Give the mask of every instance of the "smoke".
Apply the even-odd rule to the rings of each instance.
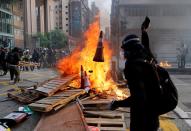
[[[100,10],[101,18],[101,28],[104,29],[106,29],[104,28],[110,26],[110,19],[111,5],[111,0],[90,0],[89,2],[91,5],[91,2],[95,1],[96,5]]]

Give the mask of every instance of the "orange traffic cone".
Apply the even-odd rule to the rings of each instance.
[[[85,70],[84,83],[84,87],[87,93],[88,91],[89,93],[90,87],[91,85],[88,77],[86,72]]]
[[[81,77],[81,88],[84,88],[84,70],[82,64],[81,66],[81,75],[80,73]]]
[[[93,59],[93,61],[98,62],[104,62],[104,58],[103,49],[103,31],[101,31],[100,34],[98,43],[95,55]]]

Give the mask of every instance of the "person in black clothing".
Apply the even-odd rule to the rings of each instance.
[[[118,107],[130,107],[131,112],[130,115],[130,131],[157,131],[159,126],[159,115],[158,115],[156,107],[157,107],[157,103],[160,93],[159,83],[158,78],[152,66],[146,62],[144,62],[148,59],[149,55],[142,44],[140,42],[139,38],[135,35],[129,35],[123,40],[121,49],[122,48],[124,52],[124,56],[126,59],[125,67],[124,71],[125,77],[127,80],[129,87],[131,96],[124,100],[118,101],[113,101],[110,106],[112,110],[116,109]]]
[[[39,63],[39,60],[40,56],[37,50],[35,48],[34,51],[32,55],[32,61],[38,63]]]
[[[3,75],[6,75],[7,73],[7,69],[6,56],[6,52],[4,48],[1,48],[0,51],[0,64],[4,72]]]
[[[14,81],[14,83],[18,82],[20,79],[20,74],[18,66],[20,60],[19,51],[19,50],[16,46],[12,51],[8,53],[7,59],[8,67],[9,65],[10,75],[11,81],[15,80]]]
[[[142,34],[141,42],[144,47],[146,50],[149,56],[150,60],[148,61],[154,60],[154,62],[156,62],[157,64],[157,62],[153,54],[150,49],[150,45],[148,33],[147,34],[148,29],[150,26],[150,21],[149,17],[146,16],[146,17],[143,23],[142,24],[141,28]]]

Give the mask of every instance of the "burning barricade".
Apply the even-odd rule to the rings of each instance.
[[[122,99],[128,95],[124,94],[121,90],[119,90],[116,84],[113,80],[109,72],[111,71],[111,67],[112,51],[109,47],[109,43],[107,41],[103,40],[103,34],[102,30],[100,33],[99,23],[97,19],[95,22],[90,25],[89,29],[85,32],[84,36],[84,40],[80,45],[79,43],[80,46],[76,48],[72,54],[66,58],[60,60],[57,65],[59,72],[63,75],[80,74],[81,71],[81,76],[83,76],[82,74],[81,65],[83,66],[83,70],[87,72],[86,73],[89,78],[89,80],[91,84],[90,88],[96,92],[105,94],[110,95],[114,95],[119,98]],[[82,80],[81,79],[82,85],[84,84]],[[103,47],[104,44],[104,49]]]
[[[58,119],[64,118],[68,116],[69,119],[75,118],[72,113],[80,114],[79,113],[76,107],[71,114],[67,112],[71,112],[70,106],[65,107],[74,101],[79,98],[86,104],[83,105],[94,104],[106,104],[110,103],[114,99],[124,99],[128,97],[129,93],[127,88],[123,89],[119,89],[117,85],[111,76],[111,67],[112,51],[109,47],[109,43],[103,39],[103,31],[100,32],[99,23],[97,19],[95,22],[90,25],[89,29],[85,32],[84,37],[84,41],[75,49],[71,55],[66,57],[62,59],[57,63],[57,67],[60,73],[60,76],[49,80],[41,84],[39,84],[37,88],[30,88],[18,95],[12,94],[8,96],[20,102],[27,103],[32,110],[42,112],[59,111],[64,113],[60,115],[55,114],[51,116],[44,116],[39,123],[36,128],[36,130],[47,130],[47,128],[52,128],[55,126],[47,126],[49,125],[58,124],[56,123],[51,123],[47,124],[49,119],[56,120],[59,116],[64,116]],[[114,118],[117,116],[113,116],[111,112],[108,114],[97,112],[83,112],[87,115],[94,116],[110,117]],[[59,122],[63,122],[60,127],[64,128],[68,127],[66,123],[71,120],[65,119]],[[120,113],[121,121],[121,128],[126,129],[125,126],[122,115]],[[37,97],[32,98],[30,93],[38,93],[40,97],[36,98]],[[92,123],[91,118],[87,118],[86,120],[87,124]],[[112,123],[109,125],[107,124],[108,128],[114,125],[116,123]],[[81,112],[78,120],[81,121],[82,114]],[[92,107],[86,107],[86,109],[91,108],[92,110]],[[116,122],[118,124],[119,120],[118,118]],[[65,106],[64,110],[60,110]],[[107,123],[111,121],[109,118]],[[98,101],[91,101],[92,99]],[[70,128],[74,128],[72,125]],[[93,118],[95,123],[95,118]],[[100,117],[98,121],[100,121]],[[71,125],[74,123],[70,123]],[[67,115],[70,114],[71,116]]]

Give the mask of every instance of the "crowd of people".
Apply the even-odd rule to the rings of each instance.
[[[2,76],[3,75],[6,75],[9,70],[10,74],[11,83],[15,83],[19,81],[20,79],[20,71],[29,71],[29,70],[33,71],[35,67],[40,68],[45,68],[54,67],[56,63],[56,61],[66,56],[68,53],[60,49],[59,50],[55,49],[47,48],[38,48],[31,50],[27,49],[23,49],[25,50],[16,47],[11,50],[10,50],[7,48],[0,47],[0,67],[3,72]],[[32,66],[35,65],[37,66]]]

